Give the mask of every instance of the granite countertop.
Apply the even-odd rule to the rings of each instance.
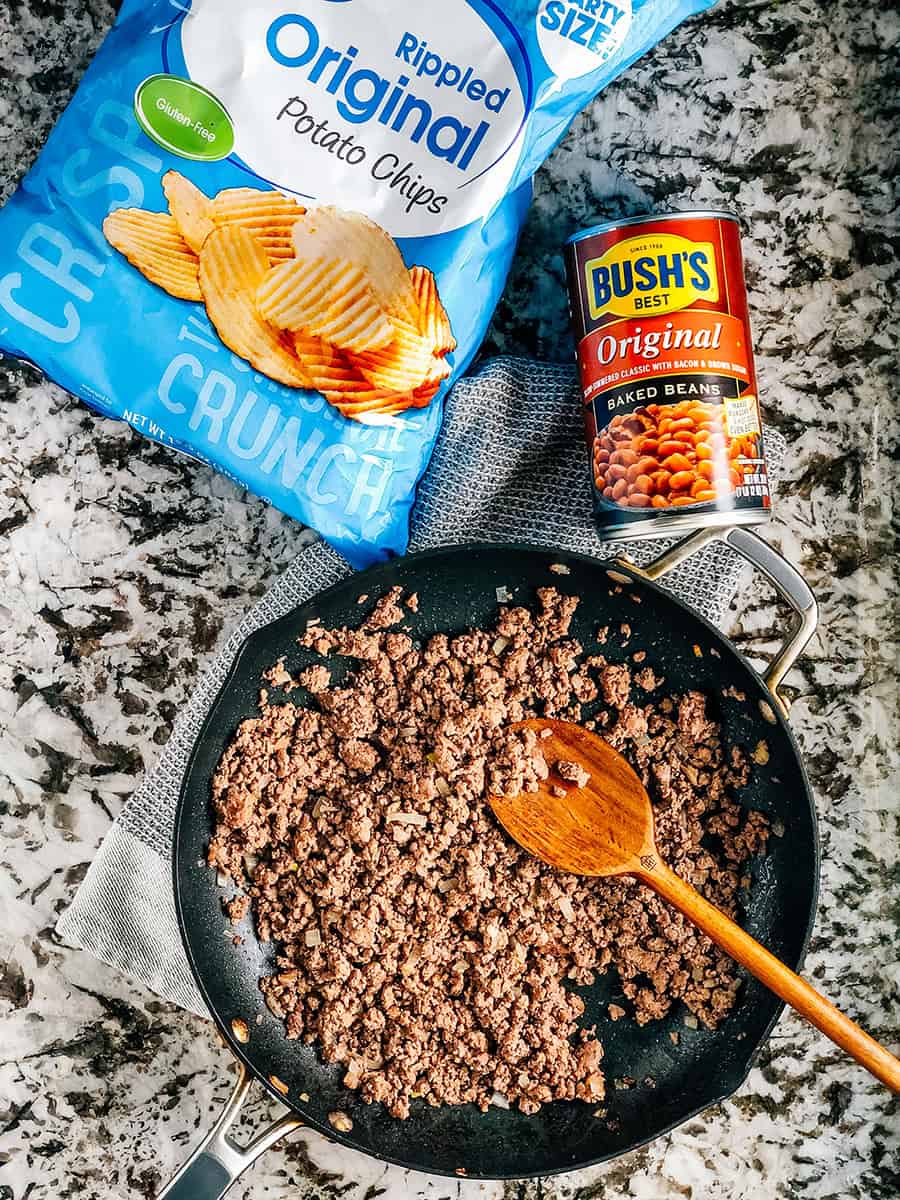
[[[822,605],[822,628],[791,678],[792,720],[815,789],[823,833],[822,899],[806,970],[815,983],[896,1050],[900,1041],[898,919],[898,561],[890,521],[899,478],[895,386],[900,244],[897,216],[897,13],[859,0],[729,0],[686,24],[582,114],[537,180],[535,204],[485,349],[569,359],[560,243],[562,235],[591,220],[665,207],[725,207],[742,213],[762,391],[769,418],[792,446],[771,538],[806,574]],[[159,1000],[94,958],[63,945],[53,929],[116,813],[168,737],[172,721],[221,635],[289,562],[302,539],[299,527],[206,469],[91,413],[24,365],[0,366],[0,776],[0,1200],[152,1197],[226,1097],[231,1060],[208,1024]],[[736,1095],[653,1145],[611,1165],[545,1182],[498,1185],[408,1175],[303,1133],[264,1156],[233,1190],[236,1197],[503,1197],[885,1200],[900,1193],[900,1125],[896,1100],[799,1019],[787,1014]],[[14,0],[0,8],[0,194],[6,195],[32,161],[114,15],[106,0]],[[763,588],[733,605],[731,633],[760,662],[780,643],[786,617]]]

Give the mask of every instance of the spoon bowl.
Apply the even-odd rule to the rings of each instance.
[[[604,740],[579,725],[559,720],[533,718],[510,726],[511,732],[533,730],[541,740],[541,748],[549,767],[560,761],[575,761],[590,773],[583,787],[553,776],[539,790],[513,797],[491,797],[490,803],[498,820],[514,840],[544,862],[568,872],[586,876],[604,876],[635,872],[642,856],[655,854],[653,816],[650,798],[630,763]],[[553,788],[565,789],[565,796],[554,795]]]

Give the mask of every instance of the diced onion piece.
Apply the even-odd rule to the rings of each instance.
[[[319,930],[311,927],[306,930],[304,936],[304,940],[307,947],[312,948],[319,946],[323,940]]]
[[[508,602],[512,597],[508,589],[505,585],[500,585],[495,590],[496,600],[501,603]]]
[[[563,895],[558,901],[558,906],[566,920],[570,922],[574,921],[575,915],[574,909],[568,896]]]
[[[441,776],[435,778],[435,785],[436,789],[441,796],[445,797],[451,795],[451,789],[447,780]]]
[[[510,1103],[506,1096],[500,1093],[495,1091],[492,1095],[490,1102],[491,1105],[507,1110],[510,1110]]]
[[[754,762],[758,765],[764,765],[769,762],[770,755],[768,746],[766,740],[760,739],[752,751],[751,756]]]
[[[492,652],[495,656],[500,654],[509,644],[509,639],[499,635],[495,640],[492,646]]]
[[[385,817],[385,821],[389,823],[395,823],[423,827],[427,825],[428,819],[424,814],[408,811],[399,811],[401,812],[388,813]]]
[[[421,957],[421,951],[415,946],[410,952],[405,960],[400,966],[400,972],[402,976],[406,977],[414,971]]]

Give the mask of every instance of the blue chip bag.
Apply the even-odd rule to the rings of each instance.
[[[0,213],[0,350],[29,361],[102,414],[127,421],[140,433],[206,462],[316,530],[357,567],[406,549],[410,505],[439,429],[444,395],[479,345],[503,286],[530,197],[530,179],[581,106],[685,16],[708,7],[713,0],[448,0],[413,5],[397,0],[125,0],[120,15],[30,173]]]

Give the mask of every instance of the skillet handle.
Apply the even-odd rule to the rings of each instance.
[[[240,1063],[240,1074],[230,1097],[214,1126],[173,1178],[158,1195],[158,1200],[219,1200],[242,1173],[266,1150],[287,1133],[302,1126],[302,1122],[289,1113],[270,1125],[244,1148],[239,1147],[228,1135],[228,1131],[240,1112],[252,1081],[247,1069]]]
[[[755,533],[745,527],[731,527],[702,529],[686,537],[646,567],[640,569],[626,559],[620,560],[623,566],[652,581],[660,579],[703,547],[716,540],[723,541],[747,560],[768,579],[780,596],[794,611],[797,617],[791,634],[769,666],[763,678],[780,709],[787,716],[789,703],[779,692],[779,685],[812,637],[818,621],[818,606],[814,595],[803,577],[786,559]]]

